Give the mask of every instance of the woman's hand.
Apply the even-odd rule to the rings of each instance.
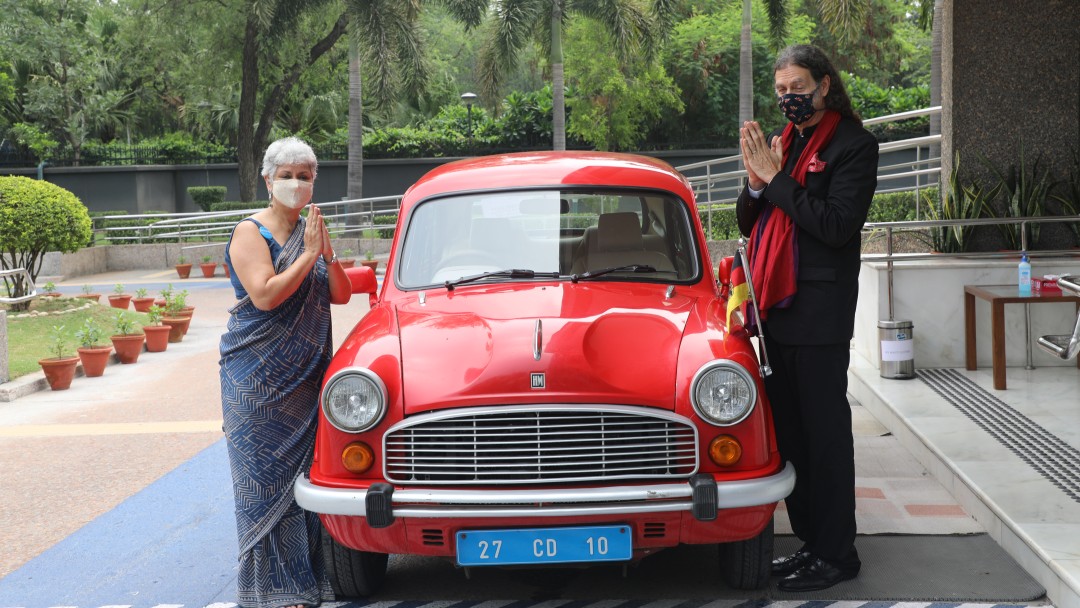
[[[744,164],[747,169],[750,187],[757,191],[763,188],[780,172],[783,156],[781,137],[775,137],[769,147],[765,135],[756,121],[747,121],[740,130],[741,137],[740,142]]]
[[[320,210],[313,203],[309,207],[309,211],[305,228],[304,239],[305,252],[313,252],[321,255],[324,249],[324,234],[325,230]]]

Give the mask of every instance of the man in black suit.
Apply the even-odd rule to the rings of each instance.
[[[749,179],[736,204],[740,232],[751,237],[748,251],[755,289],[762,309],[759,321],[774,373],[764,383],[772,406],[780,455],[794,464],[797,475],[795,489],[785,501],[794,533],[805,543],[797,553],[773,560],[772,573],[785,576],[777,585],[784,591],[807,591],[827,588],[858,575],[861,564],[855,546],[854,448],[847,392],[848,348],[853,332],[860,265],[860,235],[876,186],[878,145],[852,108],[839,74],[821,50],[805,44],[784,48],[773,66],[778,103],[791,123],[766,137],[757,122],[747,122],[741,130],[741,148]]]

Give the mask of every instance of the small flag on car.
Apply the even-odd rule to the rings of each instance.
[[[727,308],[726,325],[730,328],[731,321],[730,320],[732,312],[749,299],[749,290],[741,251],[737,251],[735,255],[731,270],[729,277],[731,287],[727,303]]]

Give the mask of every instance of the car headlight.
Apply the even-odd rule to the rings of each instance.
[[[729,360],[713,360],[701,367],[695,375],[691,387],[691,402],[696,412],[710,423],[719,426],[729,426],[744,420],[752,410],[756,400],[756,385],[751,375],[741,366]]]
[[[347,368],[336,373],[325,385],[322,395],[322,409],[328,421],[336,428],[344,432],[357,433],[371,428],[381,420],[386,411],[387,393],[385,385],[375,373],[363,368]]]

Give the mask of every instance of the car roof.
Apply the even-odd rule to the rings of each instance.
[[[427,173],[406,192],[404,203],[409,204],[434,196],[456,192],[511,188],[566,186],[616,186],[657,189],[674,192],[692,204],[693,194],[685,177],[666,162],[646,156],[618,153],[570,151],[566,152],[540,151],[514,153],[470,158],[445,164]]]

